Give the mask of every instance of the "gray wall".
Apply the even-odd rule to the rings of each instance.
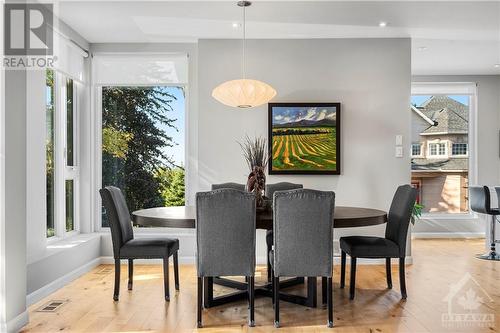
[[[336,191],[336,205],[363,206],[388,210],[396,186],[410,181],[410,159],[407,149],[403,158],[395,158],[395,135],[403,135],[405,147],[410,143],[410,114],[409,110],[411,77],[410,60],[410,39],[318,39],[314,40],[247,40],[247,77],[265,81],[278,90],[273,102],[342,102],[341,138],[342,158],[342,176],[301,176],[269,175],[267,182],[289,181],[300,183],[309,188]],[[230,181],[245,182],[248,172],[237,141],[241,141],[246,134],[267,136],[267,106],[243,110],[227,107],[216,101],[211,95],[212,89],[224,81],[241,77],[241,42],[236,40],[199,40],[199,55],[199,111],[198,154],[200,190],[208,190],[211,183]],[[348,233],[358,233],[383,234],[384,226],[336,231],[336,237]],[[260,256],[264,256],[262,245]]]
[[[500,76],[496,75],[468,76],[444,76],[416,76],[412,77],[412,81],[417,82],[473,82],[477,83],[477,119],[475,132],[477,136],[477,184],[494,185],[499,184],[500,178],[499,138],[500,120]],[[485,230],[484,220],[482,218],[476,219],[459,219],[447,218],[445,219],[425,219],[416,224],[414,231],[422,235],[440,233],[462,233],[466,235],[472,235],[483,234]]]
[[[4,246],[5,299],[6,307],[5,319],[7,323],[26,312],[26,175],[26,127],[27,123],[26,112],[26,72],[22,70],[5,70],[5,77],[5,196],[5,207]]]

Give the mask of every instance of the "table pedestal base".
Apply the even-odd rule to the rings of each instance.
[[[248,287],[246,282],[242,282],[220,277],[204,277],[204,307],[208,308],[225,304],[241,300],[248,300]],[[309,307],[317,307],[317,281],[316,277],[307,277],[307,297],[280,292],[280,300],[297,304]],[[263,296],[273,298],[272,283],[266,283],[264,284],[255,286],[255,296],[258,297]],[[303,277],[297,277],[280,281],[280,290],[298,285],[303,284],[305,280]],[[213,283],[223,286],[238,290],[236,291],[225,295],[214,297],[213,294]]]

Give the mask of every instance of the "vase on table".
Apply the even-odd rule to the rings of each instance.
[[[266,180],[266,176],[265,172],[268,162],[267,143],[265,138],[259,137],[252,139],[246,136],[244,142],[239,143],[250,172],[248,176],[246,188],[250,192],[254,193],[256,197],[256,202],[257,208],[263,208],[265,205],[264,196],[264,192]]]

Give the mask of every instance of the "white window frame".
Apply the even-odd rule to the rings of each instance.
[[[466,157],[468,156],[469,148],[468,143],[460,142],[453,142],[451,145],[451,152],[450,157],[454,158],[457,157]],[[458,144],[467,146],[466,147],[466,153],[464,154],[453,154],[453,145],[458,145]]]
[[[478,168],[477,161],[477,112],[478,108],[477,101],[477,83],[473,82],[412,82],[411,93],[412,96],[419,95],[469,95],[469,119],[468,142],[468,160],[469,164],[468,177],[468,184],[477,184],[478,176],[477,172]],[[477,218],[477,214],[471,211],[469,206],[469,212],[465,213],[422,213],[422,219],[447,220],[469,220],[472,218]]]
[[[54,133],[55,138],[54,145],[54,236],[46,238],[48,244],[61,239],[71,237],[80,233],[80,227],[79,214],[80,210],[79,203],[79,145],[79,113],[78,92],[82,90],[78,82],[73,79],[73,110],[74,114],[73,121],[74,166],[67,166],[66,145],[67,126],[66,122],[67,114],[67,103],[66,99],[67,93],[66,80],[71,78],[59,71],[54,69],[54,94],[55,98]],[[66,201],[65,184],[66,180],[74,180],[74,222],[74,230],[70,231],[66,231]]]
[[[413,143],[410,148],[411,156],[412,157],[422,157],[423,155],[422,143]],[[413,154],[413,147],[415,146],[419,146],[419,148],[420,154],[417,155]]]
[[[449,144],[448,140],[433,140],[431,141],[427,141],[427,153],[426,157],[430,159],[439,159],[448,158],[449,154],[448,148]],[[436,155],[431,154],[431,145],[438,145],[437,150],[438,155],[437,153]],[[440,150],[440,149],[439,145],[444,144],[445,149],[445,153],[443,154],[439,154]]]
[[[188,84],[182,84],[155,84],[151,85],[135,84],[117,84],[95,85],[93,89],[94,93],[94,110],[96,111],[94,117],[94,131],[93,135],[94,141],[93,145],[94,149],[95,162],[94,166],[95,192],[102,187],[102,88],[112,86],[121,86],[128,87],[133,86],[142,87],[179,87],[183,89],[185,98],[184,109],[185,114],[184,121],[184,140],[185,146],[184,150],[185,162],[184,168],[185,172],[185,187],[187,190],[188,182],[188,176],[190,171],[188,153],[188,110],[189,106],[188,102],[189,98],[189,93]],[[109,227],[102,227],[102,202],[100,196],[96,194],[94,201],[95,206],[94,213],[94,230],[99,232],[102,231],[110,232]],[[135,230],[134,232],[143,233],[151,233],[151,230],[145,230],[149,228]],[[154,228],[155,231],[168,230],[168,228]],[[188,192],[186,189],[185,194],[185,201],[187,204],[187,198]]]

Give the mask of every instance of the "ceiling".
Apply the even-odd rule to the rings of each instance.
[[[500,64],[500,1],[432,1],[285,1],[257,1],[247,8],[247,38],[377,38],[412,37],[412,71],[413,75],[436,74],[500,74],[500,69],[493,64]],[[242,38],[242,10],[232,1],[198,1],[60,1],[57,9],[59,17],[91,43],[142,42],[191,42],[205,38]],[[380,21],[387,22],[387,27],[379,27]]]

